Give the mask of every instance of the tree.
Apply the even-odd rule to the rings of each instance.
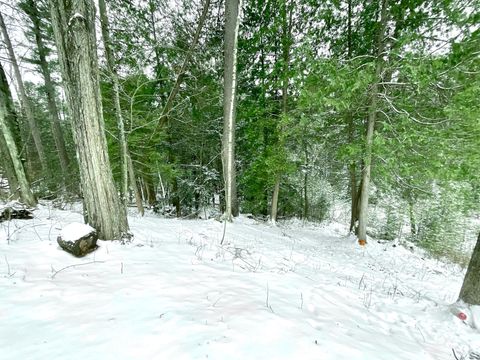
[[[225,186],[225,215],[227,220],[231,221],[233,216],[237,216],[239,211],[237,199],[236,180],[235,157],[235,126],[236,104],[237,69],[236,70],[237,59],[238,37],[240,18],[239,9],[241,9],[240,0],[226,0],[225,5],[225,19],[224,80],[224,96],[223,100],[224,110],[223,154],[223,167]]]
[[[7,81],[1,81],[0,86],[0,132],[1,136],[0,143],[0,152],[4,157],[5,161],[1,161],[7,166],[7,172],[11,194],[15,195],[17,191],[17,185],[20,197],[23,202],[30,206],[35,206],[37,203],[36,199],[32,192],[23,168],[14,138],[10,129],[8,121],[8,103],[12,101],[8,95],[9,93]],[[0,73],[4,75],[3,67],[0,63]],[[6,85],[7,89],[3,89]]]
[[[464,302],[471,305],[480,305],[480,233],[479,233],[476,245],[473,252],[460,292],[459,299]]]
[[[62,0],[50,0],[50,6],[53,28],[62,72],[63,82],[66,92],[69,111],[72,121],[75,145],[79,163],[86,222],[96,228],[101,239],[118,239],[128,235],[128,225],[125,208],[121,204],[114,184],[107,151],[99,83],[98,63],[96,49],[95,24],[95,7],[92,0],[80,0],[76,1]]]
[[[107,64],[113,84],[113,92],[116,122],[118,127],[118,135],[121,158],[121,195],[125,207],[128,195],[128,184],[129,180],[135,195],[138,211],[143,217],[144,211],[142,201],[137,185],[134,169],[129,152],[124,120],[120,100],[120,87],[116,63],[112,49],[107,11],[105,0],[98,0],[101,26]]]
[[[282,0],[281,9],[282,44],[282,57],[281,61],[282,65],[282,72],[281,81],[282,85],[281,92],[282,93],[281,106],[283,116],[287,116],[288,108],[288,97],[289,75],[290,49],[292,41],[291,37],[292,17],[293,10],[287,6],[287,0]],[[272,196],[271,213],[271,220],[274,224],[277,219],[278,205],[281,177],[282,176],[281,171],[277,170],[273,194]],[[307,204],[306,197],[305,195],[305,204]],[[278,151],[282,152],[283,148]],[[305,194],[306,192],[306,185],[305,187]]]
[[[359,222],[358,237],[359,241],[366,241],[366,230],[368,218],[369,187],[370,183],[372,156],[372,150],[374,135],[375,124],[377,119],[378,108],[379,84],[382,75],[383,69],[384,43],[385,31],[388,19],[387,14],[388,4],[388,0],[381,0],[381,16],[379,26],[377,41],[377,51],[375,65],[375,77],[371,89],[371,95],[368,116],[367,130],[365,142],[365,151],[364,166],[362,172],[360,195],[360,206],[358,216]]]
[[[47,100],[48,109],[50,117],[50,124],[56,148],[64,178],[68,176],[69,172],[69,160],[61,125],[56,96],[55,87],[51,77],[51,72],[47,60],[47,56],[49,51],[45,43],[44,34],[44,30],[42,26],[42,17],[38,7],[38,2],[34,0],[25,0],[20,6],[28,16],[32,24],[31,31],[33,32],[36,49],[37,58],[35,60],[39,67],[44,81],[45,89]]]
[[[0,13],[0,26],[7,49],[10,61],[13,67],[15,77],[19,91],[21,101],[34,142],[43,172],[46,172],[48,168],[47,164],[47,160],[39,129],[34,117],[29,98],[27,96],[24,84],[13,48],[2,13]]]

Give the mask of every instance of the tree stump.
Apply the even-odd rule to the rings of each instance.
[[[77,257],[81,257],[95,250],[97,247],[96,243],[98,238],[97,231],[93,228],[91,226],[79,223],[72,223],[63,228],[61,234],[57,237],[57,241],[61,248]]]

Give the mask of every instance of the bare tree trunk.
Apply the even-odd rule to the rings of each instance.
[[[18,182],[16,178],[15,171],[13,164],[11,160],[10,155],[7,144],[4,137],[0,135],[0,157],[2,160],[1,165],[4,171],[4,175],[5,175],[8,181],[10,196],[13,198],[17,198],[20,196]]]
[[[378,86],[383,68],[383,60],[384,38],[387,21],[387,8],[388,0],[382,0],[380,27],[377,40],[377,52],[375,78],[374,83],[372,84],[370,96],[371,96],[368,114],[368,121],[366,138],[365,142],[366,146],[365,155],[365,162],[362,171],[362,182],[360,198],[359,223],[358,236],[359,242],[366,242],[367,237],[366,232],[368,217],[369,188],[371,172],[372,152],[375,125],[377,117],[378,105]]]
[[[146,200],[148,205],[151,206],[155,205],[156,201],[156,193],[154,183],[151,175],[147,174],[142,175],[143,180],[144,188],[146,196]]]
[[[125,208],[121,204],[114,184],[108,156],[106,140],[104,132],[104,124],[99,83],[98,63],[96,49],[95,26],[95,7],[92,0],[50,0],[50,6],[53,26],[65,88],[67,96],[80,170],[80,175],[87,221],[91,225],[98,230],[100,239],[118,239],[129,235],[129,231]]]
[[[304,201],[303,206],[304,204],[303,213],[303,218],[308,221],[309,209],[308,188],[308,167],[309,163],[308,152],[305,144],[304,143],[305,149],[304,148],[305,154],[305,163],[306,167],[304,175],[304,189],[303,187],[304,193]]]
[[[280,180],[278,177],[275,183],[272,197],[271,214],[271,219],[272,223],[275,223],[277,219],[278,203],[280,187]]]
[[[231,221],[233,216],[238,216],[238,206],[236,194],[235,145],[235,124],[236,102],[237,69],[237,52],[238,36],[240,20],[239,12],[241,8],[241,0],[226,0],[225,5],[225,47],[224,52],[225,56],[224,75],[224,97],[223,101],[224,107],[223,157],[223,167],[225,186],[225,215],[227,220]]]
[[[354,159],[349,166],[350,186],[351,203],[351,207],[350,232],[351,232],[355,229],[358,219],[358,205],[357,182],[357,174],[356,163]],[[349,140],[352,144],[354,140],[354,130],[353,117],[350,113],[348,118],[349,126]]]
[[[470,262],[464,279],[462,287],[460,291],[459,300],[471,305],[480,305],[480,233],[479,233],[476,245],[472,254]]]
[[[288,75],[290,54],[291,36],[291,29],[292,11],[290,11],[290,18],[288,15],[287,0],[283,0],[282,7],[282,28],[283,32],[282,37],[282,54],[283,66],[282,73],[282,113],[287,115],[288,107],[287,109],[288,99],[288,88],[289,80]],[[280,186],[281,174],[278,174],[276,180],[272,197],[271,220],[274,224],[277,219],[279,194]]]
[[[4,142],[2,141],[6,146],[15,175],[15,178],[18,184],[21,200],[26,204],[30,206],[35,206],[37,202],[32,192],[26,177],[23,166],[21,162],[13,136],[7,124],[6,118],[7,114],[5,104],[5,99],[0,99],[0,132],[2,135]]]
[[[354,159],[349,166],[350,183],[351,207],[351,212],[350,227],[349,231],[352,232],[355,228],[355,232],[357,232],[356,228],[358,220],[358,199],[359,191],[357,191],[357,169],[356,162]],[[348,0],[348,7],[347,30],[347,58],[351,59],[353,51],[352,40],[352,19],[353,13],[352,4],[352,0]],[[352,113],[348,113],[348,119],[347,119],[349,126],[349,142],[352,144],[354,141],[355,136],[354,127],[354,118]]]
[[[417,228],[415,216],[414,205],[414,200],[410,194],[408,201],[409,209],[409,217],[410,223],[411,235],[414,236],[417,234]]]
[[[30,101],[27,96],[23,81],[8,32],[2,15],[0,12],[0,26],[7,49],[10,60],[13,67],[16,81],[18,86],[20,99],[30,128],[38,156],[40,161],[41,167],[44,172],[48,169],[45,151],[41,140],[40,131],[34,118],[34,117]]]
[[[55,90],[46,58],[47,54],[47,50],[45,46],[41,29],[41,21],[35,0],[28,0],[28,4],[29,10],[28,14],[33,24],[33,31],[38,51],[40,68],[44,81],[47,99],[48,108],[51,120],[51,128],[60,163],[64,178],[68,176],[69,170],[68,171],[69,161],[62,130],[56,99]]]
[[[107,63],[113,85],[113,96],[115,111],[115,116],[117,124],[121,163],[121,199],[123,204],[126,208],[128,193],[128,145],[125,133],[125,128],[120,101],[120,88],[117,70],[116,69],[116,63],[110,43],[110,35],[107,11],[105,0],[98,0],[101,28]],[[134,182],[132,186],[136,185]]]
[[[134,169],[131,157],[129,153],[126,155],[128,156],[127,161],[128,159],[128,171],[130,183],[132,188],[134,192],[136,203],[137,209],[140,215],[143,216],[144,214],[144,209],[141,192],[140,193],[139,187],[136,180]]]

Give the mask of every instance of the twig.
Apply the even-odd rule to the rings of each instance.
[[[5,261],[7,265],[8,276],[9,275],[10,277],[10,267],[9,263],[7,259],[7,257],[8,256],[4,255]]]
[[[78,264],[75,264],[67,266],[59,270],[54,272],[51,277],[51,279],[55,278],[56,275],[60,272],[66,269],[78,266],[93,264],[98,263],[103,263],[106,261],[92,261],[90,262]],[[53,267],[52,268],[53,270]]]
[[[458,358],[454,349],[452,347],[452,351],[454,356],[456,360],[462,360]],[[463,360],[463,357],[462,358]]]
[[[225,218],[224,223],[224,227],[222,237],[220,244],[221,246],[223,243],[225,238],[226,228],[226,224],[227,222]]]
[[[269,286],[267,281],[266,294],[266,307],[269,308]]]

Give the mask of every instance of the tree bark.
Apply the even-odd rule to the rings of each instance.
[[[356,163],[354,159],[349,165],[350,187],[351,203],[351,207],[350,232],[351,232],[355,229],[358,218],[358,205],[357,178],[357,174]],[[349,129],[349,140],[352,144],[354,140],[354,128],[353,117],[350,113],[348,117]]]
[[[131,156],[128,152],[127,156],[128,164],[128,171],[130,183],[134,193],[136,202],[137,209],[140,215],[144,217],[144,209],[141,192],[140,193],[139,187],[137,183],[133,165],[131,157]]]
[[[351,205],[351,212],[350,227],[349,231],[352,232],[355,228],[356,224],[358,220],[358,212],[357,189],[357,174],[356,163],[354,159],[349,166],[350,185]],[[352,40],[352,0],[348,0],[348,7],[347,30],[347,58],[351,59],[353,51]],[[352,113],[348,113],[347,119],[349,127],[349,142],[353,144],[354,138],[354,118]]]
[[[387,10],[388,0],[381,0],[382,5],[381,10],[380,28],[378,33],[377,44],[375,79],[371,87],[370,98],[370,104],[368,112],[368,117],[367,132],[365,142],[365,159],[364,166],[362,170],[362,178],[360,200],[359,220],[358,237],[359,241],[366,242],[367,238],[366,231],[368,216],[369,188],[371,172],[372,152],[375,125],[377,117],[378,105],[378,96],[380,79],[383,68],[383,60],[384,38],[387,21]]]
[[[2,158],[2,162],[1,165],[4,171],[4,174],[8,181],[10,197],[13,198],[19,198],[20,195],[19,190],[18,182],[15,174],[15,170],[11,161],[10,156],[7,145],[3,136],[0,136],[0,158]]]
[[[28,4],[29,10],[27,14],[31,19],[33,26],[33,31],[38,51],[39,61],[39,65],[44,82],[47,98],[47,103],[51,121],[51,128],[60,163],[64,179],[69,173],[69,160],[66,148],[59,115],[56,99],[56,95],[55,90],[46,58],[47,54],[47,50],[45,46],[43,36],[41,30],[41,20],[35,0],[28,0]]]
[[[2,135],[4,141],[1,142],[5,144],[15,174],[15,178],[18,184],[21,200],[26,204],[30,206],[36,206],[37,202],[32,192],[24,171],[13,136],[7,124],[7,114],[5,104],[5,98],[0,99],[0,132]]]
[[[43,173],[48,169],[45,151],[43,145],[40,134],[40,131],[35,120],[29,98],[27,96],[23,81],[15,55],[11,41],[4,21],[3,16],[0,11],[0,26],[7,49],[10,60],[13,67],[14,73],[18,88],[21,101],[29,126],[34,142]]]
[[[278,203],[280,187],[280,178],[277,178],[276,183],[275,181],[274,189],[272,197],[271,214],[271,220],[274,225],[277,219]]]
[[[286,116],[288,109],[288,89],[289,79],[288,75],[290,55],[291,35],[291,27],[292,13],[290,10],[290,16],[288,15],[287,0],[283,0],[281,12],[282,20],[282,59],[283,63],[282,76],[282,113]],[[278,205],[281,174],[278,174],[276,180],[272,197],[271,220],[274,224],[277,219]]]
[[[241,0],[226,0],[225,5],[225,45],[224,54],[225,58],[224,71],[224,96],[223,100],[224,110],[223,153],[223,167],[225,186],[225,216],[228,221],[232,221],[232,216],[238,216],[238,206],[236,192],[235,147],[235,126],[236,104],[237,68],[237,52],[238,36],[240,20],[239,11],[241,8]]]
[[[409,211],[409,217],[410,223],[411,235],[414,236],[417,234],[417,228],[415,216],[414,205],[414,201],[411,197],[408,199]]]
[[[306,164],[304,175],[304,184],[303,189],[304,195],[303,193],[304,198],[303,207],[303,218],[308,221],[309,209],[308,188],[308,167],[309,163],[308,152],[306,146],[306,144],[304,144],[305,160],[305,166]]]
[[[92,0],[50,0],[50,5],[52,21],[69,108],[80,171],[80,177],[86,213],[87,222],[97,230],[100,238],[107,240],[121,238],[129,235],[129,231],[125,208],[121,204],[114,184],[108,156],[106,139],[104,132],[104,124],[99,83],[98,63],[96,49],[95,24],[95,7]]]
[[[479,233],[476,245],[473,252],[463,283],[459,296],[459,300],[471,305],[480,305],[480,233]]]
[[[110,34],[107,11],[105,0],[98,0],[101,29],[105,51],[105,55],[113,86],[113,99],[115,110],[115,116],[117,124],[121,163],[121,198],[123,206],[126,208],[128,196],[128,174],[129,170],[128,155],[128,145],[125,133],[125,128],[120,101],[120,88],[117,70],[116,69],[116,63],[113,52],[111,48]],[[137,185],[134,182],[132,186]],[[133,164],[131,170],[133,172]],[[136,178],[134,174],[132,178]]]

